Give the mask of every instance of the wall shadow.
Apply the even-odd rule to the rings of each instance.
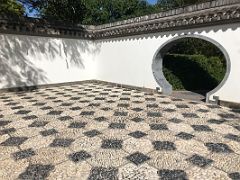
[[[35,86],[41,84],[47,84],[49,81],[48,76],[46,71],[37,66],[38,61],[54,61],[59,60],[58,56],[59,57],[66,62],[66,68],[75,67],[81,69],[85,69],[85,63],[82,54],[86,53],[93,54],[97,54],[100,50],[99,46],[94,47],[91,42],[83,40],[69,39],[52,38],[48,37],[42,37],[19,35],[14,35],[0,34],[0,42],[1,40],[0,49],[0,84],[3,85],[2,88],[23,87],[31,86]],[[52,67],[53,72],[57,67]]]

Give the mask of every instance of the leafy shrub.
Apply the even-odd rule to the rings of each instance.
[[[216,56],[207,57],[203,55],[192,55],[168,54],[164,56],[163,65],[163,71],[165,76],[168,81],[173,87],[174,90],[187,90],[192,91],[197,90],[211,90],[215,88],[221,82],[224,77],[226,70],[226,64],[224,59]]]

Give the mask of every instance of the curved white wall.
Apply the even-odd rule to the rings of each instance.
[[[240,23],[238,24],[231,24],[185,30],[158,33],[149,35],[143,35],[102,40],[92,42],[87,40],[54,38],[0,34],[0,88],[4,88],[15,87],[25,85],[36,85],[77,81],[95,79],[129,85],[156,89],[158,85],[155,80],[152,73],[152,64],[153,58],[159,47],[172,38],[180,35],[189,34],[196,34],[211,38],[216,41],[224,47],[229,55],[231,63],[231,69],[229,77],[223,87],[213,95],[219,96],[220,100],[235,102],[240,103]]]
[[[100,54],[98,55],[97,66],[97,78],[102,80],[143,87],[151,88],[155,89],[158,85],[155,80],[152,73],[152,63],[154,54],[156,53],[159,47],[172,38],[180,35],[189,34],[195,34],[205,36],[214,40],[220,44],[225,48],[229,55],[231,63],[231,69],[229,77],[223,87],[213,95],[218,96],[220,100],[235,102],[240,102],[240,24],[233,24],[229,25],[224,25],[184,30],[158,33],[150,35],[129,37],[119,38],[107,40],[97,41],[97,44],[100,44],[101,48]],[[210,96],[211,101],[213,96]]]

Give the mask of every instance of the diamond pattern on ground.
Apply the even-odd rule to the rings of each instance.
[[[150,157],[147,156],[139,152],[137,152],[135,153],[130,155],[125,158],[136,165],[139,165],[151,159],[150,158]]]
[[[58,133],[58,131],[54,129],[50,129],[42,131],[39,133],[43,136],[48,136],[53,135],[57,133]]]
[[[61,115],[62,111],[51,111],[47,114],[50,115]]]
[[[100,146],[104,149],[121,149],[122,147],[122,142],[124,141],[121,140],[111,139],[107,139],[102,141],[102,146]]]
[[[8,124],[12,122],[10,121],[0,121],[0,127],[8,125]]]
[[[26,137],[11,137],[9,138],[5,141],[0,144],[0,145],[5,146],[18,146],[25,142],[28,138]]]
[[[74,140],[72,139],[55,139],[50,145],[50,147],[69,147],[72,143]]]
[[[16,131],[16,129],[14,128],[6,128],[8,129],[4,129],[0,130],[0,135],[2,135],[12,133]]]
[[[85,122],[73,122],[67,127],[72,128],[84,128],[85,127],[87,123]]]
[[[182,170],[174,170],[162,169],[164,170],[160,170],[159,169],[158,174],[160,177],[160,179],[167,180],[187,180],[188,178],[186,172],[185,172]]]
[[[160,151],[164,150],[167,151],[171,151],[176,150],[175,144],[173,142],[165,141],[154,141],[153,143],[154,149]]]
[[[160,131],[164,130],[168,130],[168,128],[166,124],[150,124],[150,128],[153,130],[158,130]]]
[[[95,112],[93,111],[83,111],[83,113],[82,111],[80,115],[85,116],[93,116]]]
[[[70,116],[64,116],[57,118],[62,121],[66,121],[74,119]]]
[[[31,127],[43,127],[47,124],[49,123],[45,121],[34,121],[33,123],[28,126]]]
[[[88,179],[89,180],[118,180],[118,169],[113,167],[107,167],[109,168],[101,167],[95,167],[91,169],[90,175]]]
[[[116,111],[114,114],[114,116],[127,116],[128,114],[128,112],[124,112]]]
[[[25,171],[24,173],[23,171],[23,173],[19,175],[19,179],[45,179],[49,176],[50,172],[54,169],[54,166],[52,165],[33,164],[31,165],[29,165]]]
[[[234,173],[230,173],[228,176],[233,180],[239,180],[240,178],[240,172],[232,172]]]
[[[149,117],[162,117],[162,114],[159,112],[148,112],[147,115]]]
[[[111,123],[109,126],[109,128],[114,129],[125,129],[126,124],[122,123]]]
[[[207,123],[216,124],[221,124],[227,121],[224,119],[216,120],[218,119],[211,119],[207,121],[209,122]]]
[[[97,130],[92,130],[90,131],[84,132],[84,135],[90,137],[94,137],[100,134],[103,134]]]
[[[128,134],[128,135],[138,139],[143,137],[147,135],[146,133],[140,131],[137,131],[133,132]]]
[[[224,136],[226,139],[234,140],[232,141],[240,142],[240,136],[233,134],[230,133]]]
[[[182,122],[183,122],[183,120],[175,118],[171,118],[173,119],[170,119],[167,121],[178,124]]]
[[[19,160],[23,159],[28,158],[35,155],[35,154],[34,150],[30,148],[30,149],[23,150],[15,153],[14,152],[13,156],[15,160]]]
[[[2,92],[0,99],[0,162],[3,179],[77,179],[119,179],[123,177],[131,179],[192,179],[196,177],[200,179],[206,179],[223,175],[223,179],[239,179],[240,157],[239,153],[240,131],[239,119],[240,115],[239,111],[206,104],[202,102],[191,102],[154,93],[146,93],[140,90],[133,90],[100,83],[85,82],[80,84],[59,86],[48,88],[43,87],[35,91],[17,93],[9,92]]]
[[[176,135],[178,137],[185,140],[189,140],[193,138],[195,136],[193,135],[188,133],[182,132],[180,132],[180,133]]]
[[[15,113],[16,114],[23,115],[28,114],[32,111],[24,110],[20,110]]]
[[[139,122],[144,121],[144,119],[139,117],[134,117],[136,118],[130,119],[135,122]]]
[[[197,114],[193,113],[184,113],[182,114],[184,118],[199,118],[199,116]]]
[[[83,161],[91,157],[91,155],[85,151],[78,151],[80,152],[76,152],[69,155],[70,160],[71,160],[76,163],[82,161]]]
[[[93,120],[95,120],[99,122],[107,121],[108,119],[107,118],[102,116],[103,117],[98,117]]]
[[[186,160],[188,161],[194,165],[198,166],[202,168],[203,168],[211,164],[212,162],[213,164],[213,160],[205,158],[205,157],[195,154],[196,155],[194,155]]]
[[[212,131],[212,130],[209,126],[205,125],[192,125],[192,128],[196,131]]]
[[[233,151],[228,145],[221,143],[206,143],[205,145],[209,150],[210,151],[214,153],[232,153]]]
[[[25,120],[31,120],[39,118],[35,115],[29,115],[31,116],[26,116],[22,118]]]
[[[140,112],[144,110],[141,108],[133,108],[132,110],[136,112]]]

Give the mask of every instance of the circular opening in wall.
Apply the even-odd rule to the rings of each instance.
[[[156,59],[158,63],[154,65],[159,66],[159,62],[161,67],[158,69],[163,72],[156,72],[156,68],[154,71],[155,78],[157,74],[159,80],[164,82],[160,82],[161,87],[166,89],[167,95],[171,91],[172,96],[185,99],[200,100],[202,101],[206,99],[207,93],[215,91],[220,88],[224,84],[223,80],[226,79],[226,74],[228,63],[226,59],[225,51],[221,46],[210,40],[200,38],[192,37],[184,37],[182,38],[178,38],[167,43],[159,50]]]

